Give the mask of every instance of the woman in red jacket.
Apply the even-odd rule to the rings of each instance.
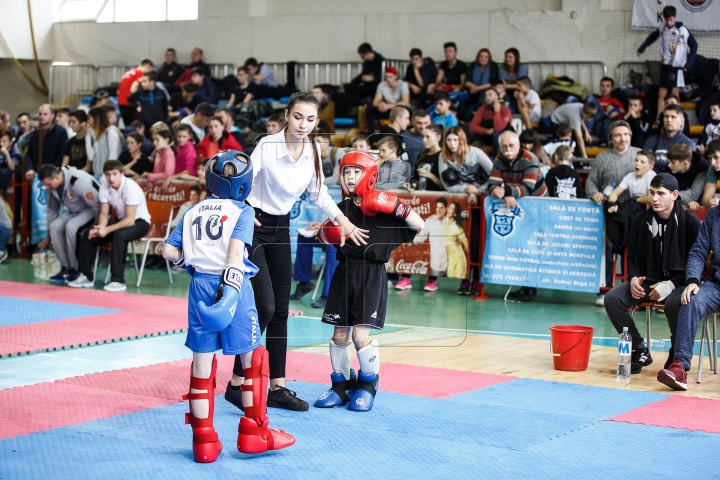
[[[209,122],[208,128],[209,132],[197,146],[199,159],[207,159],[212,157],[221,150],[237,150],[242,152],[243,150],[239,143],[225,129],[222,120],[216,116],[212,116]]]

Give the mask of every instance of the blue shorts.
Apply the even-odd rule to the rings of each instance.
[[[228,355],[236,355],[250,352],[260,346],[261,336],[253,290],[249,278],[245,275],[243,282],[237,307],[233,320],[230,325],[220,332],[209,330],[202,325],[197,315],[197,303],[202,300],[207,306],[214,303],[216,292],[221,282],[221,276],[196,272],[193,276],[189,289],[188,318],[188,331],[185,345],[195,353],[212,353],[222,348],[223,354]]]

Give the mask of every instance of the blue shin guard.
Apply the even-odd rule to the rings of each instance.
[[[379,374],[372,373],[370,374],[366,374],[361,371],[358,373],[357,386],[355,392],[354,392],[348,405],[348,409],[357,412],[366,412],[371,410],[373,406],[376,393],[379,386]]]
[[[335,373],[331,374],[332,387],[322,395],[318,399],[313,405],[318,408],[331,408],[345,405],[350,401],[350,397],[354,394],[356,379],[354,370],[350,369],[350,380],[346,379],[342,373]]]

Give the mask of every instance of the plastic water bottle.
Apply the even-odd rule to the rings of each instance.
[[[617,374],[617,380],[626,380],[630,378],[631,362],[631,354],[632,346],[631,337],[628,331],[628,327],[623,327],[623,333],[620,334],[618,341],[618,351]]]
[[[417,190],[426,190],[427,186],[427,178],[425,177],[420,177],[417,184]],[[424,170],[430,171],[432,167],[432,165],[428,164],[423,164],[421,168],[426,169]]]
[[[603,191],[602,193],[607,197],[609,198],[616,186],[615,182],[610,185],[607,185]]]

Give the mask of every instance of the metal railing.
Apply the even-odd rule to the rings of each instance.
[[[96,87],[108,86],[114,84],[118,84],[126,72],[135,68],[137,68],[137,65],[119,64],[102,64],[95,67],[96,83]]]
[[[232,63],[224,63],[222,64],[207,64],[210,69],[211,77],[221,79],[229,75],[236,75],[236,65]]]
[[[637,61],[639,62],[621,62],[616,66],[615,77],[616,86],[620,86],[629,82],[629,74],[631,70],[638,72],[643,74],[643,78],[646,78],[649,73],[647,62],[641,61],[643,62]]]
[[[67,62],[53,62],[50,67],[49,74],[48,103],[62,106],[77,106],[82,96],[92,95],[96,87],[95,78],[95,67],[92,65]]]
[[[602,77],[607,75],[607,67],[603,62],[581,61],[544,61],[540,62],[524,62],[528,67],[528,75],[532,80],[537,90],[548,75],[552,74],[560,76],[566,76],[587,87],[589,91],[598,86]]]
[[[314,85],[321,84],[328,84],[339,85],[350,81],[362,71],[362,62],[297,62],[295,84],[298,89],[304,91],[309,91]],[[287,63],[268,63],[267,65],[272,68],[273,72],[278,83],[285,84],[287,77]]]

